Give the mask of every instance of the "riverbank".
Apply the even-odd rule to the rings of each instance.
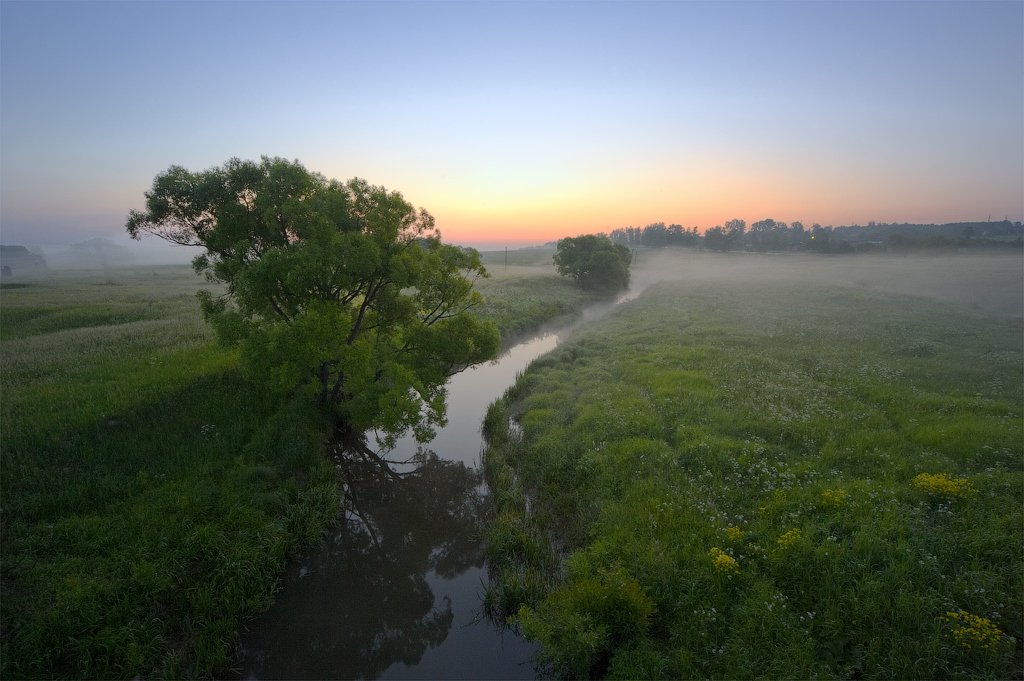
[[[481,319],[494,322],[502,333],[502,349],[507,349],[545,324],[565,322],[579,317],[585,308],[606,299],[578,286],[570,279],[553,273],[553,268],[525,267],[513,267],[506,273],[500,270],[489,279],[479,281],[476,287],[485,297],[485,305],[474,313]]]
[[[1022,568],[1022,357],[1020,319],[918,297],[896,295],[864,283],[846,287],[802,278],[748,268],[745,273],[678,269],[680,282],[660,284],[537,361],[487,414],[485,470],[498,514],[488,533],[488,557],[500,574],[486,601],[497,615],[512,615],[526,637],[540,644],[539,661],[552,676],[654,678],[845,677],[886,678],[1009,677],[1020,671],[1024,575]],[[1019,278],[1019,260],[1007,274]]]
[[[0,674],[3,678],[210,677],[229,667],[238,624],[269,606],[287,556],[303,545],[318,542],[337,515],[339,490],[334,469],[322,452],[325,429],[312,405],[290,403],[245,381],[232,354],[218,347],[199,313],[194,292],[209,285],[184,266],[53,273],[46,278],[5,280],[0,291],[0,412],[2,497],[0,555]],[[481,310],[509,339],[555,316],[577,314],[586,301],[558,304],[570,294],[557,278],[535,289],[529,272],[481,282],[491,302]]]

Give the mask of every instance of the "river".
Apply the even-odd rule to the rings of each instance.
[[[479,469],[482,448],[481,425],[488,405],[500,397],[532,360],[553,349],[580,324],[605,315],[615,304],[592,305],[575,324],[545,329],[505,351],[496,361],[453,375],[448,384],[448,423],[427,446],[419,446],[408,436],[387,457],[394,460],[415,460],[416,464],[394,467],[406,476],[397,482],[373,466],[343,466],[346,484],[345,517],[319,547],[305,552],[290,562],[273,606],[249,624],[236,651],[242,679],[380,678],[385,679],[534,679],[533,646],[481,616],[481,598],[487,575],[479,516],[486,491]],[[615,302],[622,302],[638,295],[630,290]]]

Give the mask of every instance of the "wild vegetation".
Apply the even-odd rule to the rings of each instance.
[[[577,678],[781,678],[1006,678],[1020,674],[1024,621],[1022,418],[1024,395],[1019,259],[993,262],[987,291],[1013,285],[1016,316],[988,315],[964,306],[887,292],[866,282],[838,285],[847,276],[843,260],[831,264],[833,282],[801,280],[761,261],[719,259],[706,277],[662,283],[603,320],[581,328],[567,343],[534,363],[487,415],[485,469],[496,513],[488,534],[488,554],[496,575],[486,605],[541,645],[538,659],[547,675]],[[918,264],[900,260],[906,272]]]
[[[219,295],[222,286],[206,282],[186,266],[51,273],[41,279],[17,274],[0,284],[0,475],[3,485],[0,513],[0,674],[2,678],[210,677],[229,668],[238,625],[269,605],[287,556],[303,543],[318,541],[339,510],[339,488],[333,464],[322,452],[330,427],[313,399],[292,399],[249,378],[240,368],[237,352],[221,347],[202,317],[195,295],[198,289]],[[547,279],[532,280],[522,272],[480,281],[486,300],[477,310],[510,337],[557,314],[575,315],[590,298],[554,274],[549,263]]]
[[[214,344],[193,297],[200,281],[186,268],[121,271],[113,285],[102,274],[5,283],[0,291],[0,327],[2,334],[2,523],[3,678],[209,675],[227,665],[229,646],[240,618],[268,606],[287,551],[300,542],[315,539],[336,512],[337,496],[332,467],[318,452],[323,427],[316,412],[281,400],[241,377],[234,357]]]
[[[522,336],[535,330],[545,323],[557,319],[561,320],[576,317],[588,306],[602,299],[598,293],[582,289],[569,280],[554,274],[552,268],[514,268],[510,274],[503,274],[500,267],[494,267],[492,277],[476,282],[476,288],[484,297],[484,304],[475,309],[476,316],[482,320],[494,322],[501,331],[502,343],[507,346]]]
[[[37,280],[18,274],[0,284],[0,474],[4,490],[0,507],[0,678],[169,677],[212,676],[229,667],[238,625],[269,604],[287,555],[304,542],[318,541],[338,511],[338,482],[321,446],[330,429],[313,400],[286,400],[241,371],[237,353],[217,345],[194,297],[199,288],[218,295],[221,286],[202,281],[187,267],[144,268],[50,274]],[[985,310],[1020,310],[1020,266],[993,260],[943,262],[944,282],[925,279],[935,262],[903,259],[898,268],[850,269],[848,260],[829,261],[826,273],[867,305],[888,300],[885,290],[935,291]],[[474,311],[499,325],[505,340],[554,314],[577,314],[593,297],[554,273],[551,248],[510,252],[506,271],[503,252],[480,254],[495,276],[476,282],[486,301]],[[700,273],[706,284],[686,286],[692,306],[704,297],[721,311],[747,295],[725,293],[741,277],[777,284],[779,268],[737,255],[696,258],[658,273]],[[1000,505],[1004,516],[1020,499],[985,496],[999,487],[970,473],[958,463],[907,471],[905,491],[929,501],[932,489],[963,485],[976,503]],[[998,649],[1016,629],[977,605],[974,594],[940,614],[951,638]],[[875,348],[882,363],[909,362],[920,369],[953,351],[955,343],[932,329],[939,339],[909,355]],[[980,319],[974,350],[1000,362],[1017,357],[994,348],[1002,336],[990,334],[985,316],[959,316],[961,320]],[[727,565],[732,558],[742,579],[749,578],[749,567],[732,546],[715,543],[703,549],[709,564]],[[857,485],[824,487],[821,499],[861,503]],[[807,260],[787,259],[788,280],[809,271]],[[539,535],[527,545],[544,561],[554,556]],[[951,404],[972,405],[971,386],[952,391]],[[965,561],[975,564],[973,545],[950,534]],[[917,339],[910,323],[894,326],[891,333]],[[822,276],[816,272],[797,287],[814,291]],[[1012,361],[1001,390],[1011,391],[1014,378]],[[993,270],[1008,273],[999,286],[990,285]],[[1011,517],[1006,552],[1016,551]],[[547,572],[522,568],[528,582]],[[997,522],[985,514],[976,533]],[[956,579],[975,584],[962,565]],[[986,299],[972,297],[981,284],[989,294]],[[509,492],[498,480],[496,499]],[[642,350],[621,337],[630,353]],[[957,499],[946,511],[967,508]],[[981,583],[991,575],[982,562]],[[642,254],[653,269],[654,254]],[[971,430],[956,441],[971,441]]]

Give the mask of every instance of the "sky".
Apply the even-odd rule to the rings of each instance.
[[[433,214],[446,241],[483,248],[519,247],[581,234],[664,221],[704,230],[734,218],[842,225],[873,221],[934,223],[1024,218],[1024,1],[1008,2],[186,2],[2,2],[0,6],[0,242],[51,248],[102,236],[124,242],[128,210],[141,209],[154,177],[174,164],[201,171],[236,157],[282,156],[339,181],[357,176],[396,191]]]

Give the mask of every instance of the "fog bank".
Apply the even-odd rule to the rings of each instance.
[[[987,255],[961,254],[942,256],[900,256],[892,254],[835,256],[798,253],[714,253],[686,250],[637,250],[632,268],[631,289],[640,289],[662,280],[706,282],[738,282],[754,287],[761,284],[788,282],[804,286],[839,285],[869,288],[948,301],[989,313],[1021,317],[1024,313],[1024,256],[1018,253],[1010,255]]]

